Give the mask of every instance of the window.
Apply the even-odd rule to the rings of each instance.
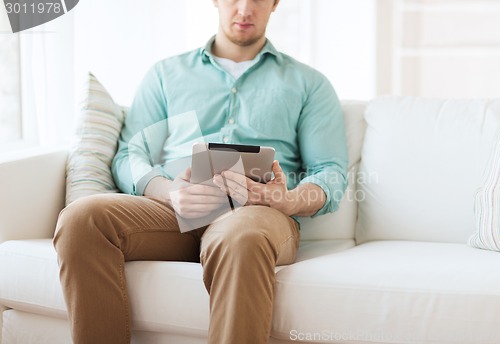
[[[378,56],[378,89],[379,93],[385,93],[434,97],[454,97],[479,98],[497,97],[500,85],[500,4],[497,0],[382,0],[379,12],[379,36],[380,50]]]
[[[72,133],[72,123],[75,105],[73,91],[73,13],[65,15],[44,24],[16,34],[12,33],[4,5],[0,3],[0,154],[22,150],[37,148],[48,148],[68,143]]]
[[[18,34],[12,34],[8,20],[3,5],[0,5],[0,101],[0,145],[22,139],[21,106],[20,61],[20,46]]]

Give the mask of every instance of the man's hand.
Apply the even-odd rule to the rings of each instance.
[[[185,218],[197,218],[206,216],[224,204],[228,204],[226,193],[221,191],[218,187],[207,184],[192,184],[189,182],[191,173],[190,167],[185,172],[175,178],[174,181],[161,177],[156,177],[149,182],[144,193],[146,196],[158,199],[166,203],[170,204],[177,214]]]
[[[228,203],[227,195],[217,187],[209,184],[194,184],[190,183],[191,168],[188,168],[185,172],[176,178],[171,185],[169,191],[171,204],[176,213],[185,218],[197,218],[209,215],[210,214],[223,205]]]
[[[300,216],[310,216],[314,214],[323,207],[326,201],[326,196],[323,190],[318,185],[311,183],[305,183],[292,190],[288,190],[286,180],[286,176],[277,160],[274,160],[272,168],[275,177],[266,184],[256,182],[247,177],[232,171],[225,171],[220,175],[214,176],[213,180],[215,185],[219,187],[221,191],[226,192],[234,200],[242,205],[262,205],[274,208],[289,216],[295,215]]]

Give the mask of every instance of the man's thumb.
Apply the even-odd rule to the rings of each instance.
[[[286,181],[284,173],[279,164],[278,160],[275,160],[273,163],[272,168],[274,176],[274,181],[277,183],[286,183]]]

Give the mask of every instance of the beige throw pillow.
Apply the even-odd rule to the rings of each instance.
[[[84,92],[77,124],[75,139],[70,152],[66,168],[66,205],[84,196],[100,193],[118,192],[111,173],[111,164],[117,148],[117,143],[126,113],[125,109],[115,103],[108,92],[93,74],[89,73]]]

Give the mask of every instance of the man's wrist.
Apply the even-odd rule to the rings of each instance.
[[[297,189],[292,189],[294,190],[289,190],[285,193],[284,200],[284,211],[283,211],[286,215],[291,216],[295,215],[300,209],[300,201],[299,197],[300,195]]]
[[[146,187],[144,192],[144,196],[154,198],[166,203],[170,203],[170,198],[169,189],[172,181],[162,176],[158,176],[151,179],[148,183]]]
[[[311,216],[318,212],[324,205],[326,201],[326,194],[320,186],[312,183],[305,183],[288,192],[287,205],[287,215],[292,216]]]

